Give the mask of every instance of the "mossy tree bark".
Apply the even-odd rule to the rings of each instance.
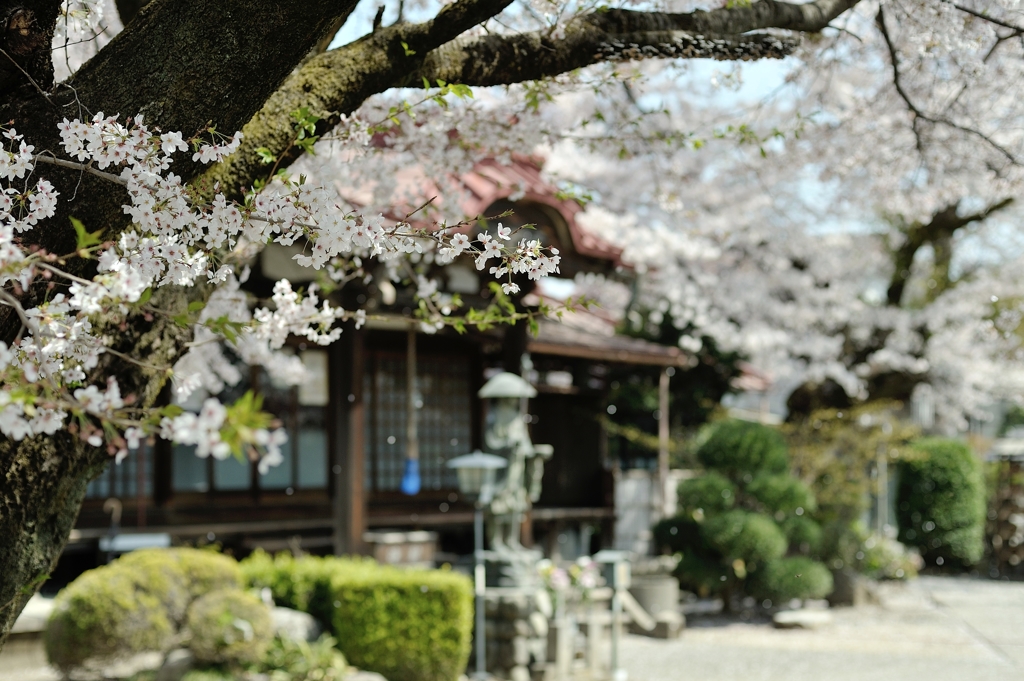
[[[142,113],[148,125],[192,135],[213,123],[226,134],[244,128],[246,145],[226,163],[207,174],[237,193],[266,171],[251,152],[262,145],[292,161],[290,112],[304,106],[324,116],[322,133],[373,94],[429,78],[482,86],[551,76],[599,61],[645,56],[744,59],[782,56],[793,47],[793,39],[748,33],[765,27],[817,32],[858,0],[822,0],[800,5],[764,0],[749,5],[685,15],[616,11],[580,16],[559,39],[542,33],[459,39],[460,34],[500,13],[511,0],[457,0],[428,22],[381,27],[353,44],[321,54],[327,32],[336,29],[352,11],[357,0],[163,0],[118,2],[128,27],[66,83],[54,85],[50,46],[60,0],[0,0],[0,121],[10,121],[39,150],[59,151],[58,121],[103,112],[127,117]],[[55,565],[75,521],[88,483],[103,468],[109,453],[87,445],[68,431],[55,436],[15,442],[0,438],[0,648],[25,602]],[[24,235],[24,246],[39,245],[61,255],[74,251],[75,241],[68,219],[72,215],[109,238],[125,227],[123,188],[79,171],[48,167],[45,173],[63,197],[57,216]],[[132,316],[111,329],[117,352],[152,364],[170,364],[182,351],[188,334],[169,322]],[[154,405],[167,375],[106,355],[91,380],[116,374],[124,394],[132,394],[138,405]],[[207,294],[202,288],[185,290],[162,289],[154,301],[174,313]],[[10,343],[21,331],[21,322],[9,307],[0,308],[0,340]],[[191,182],[202,169],[185,158],[171,170]],[[71,264],[76,273],[90,274],[90,262]],[[43,293],[28,291],[26,303]]]

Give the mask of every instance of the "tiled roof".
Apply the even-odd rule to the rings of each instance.
[[[610,362],[667,366],[688,366],[690,357],[678,347],[663,345],[636,338],[621,335],[600,333],[563,322],[547,319],[539,321],[539,335],[528,340],[528,351],[533,354],[583,358]]]
[[[571,199],[558,197],[558,189],[544,180],[541,173],[541,164],[529,156],[514,154],[510,165],[503,164],[495,159],[486,159],[477,164],[472,172],[462,176],[462,181],[469,191],[469,195],[462,202],[461,207],[467,215],[482,214],[488,206],[499,200],[515,196],[531,202],[543,204],[555,209],[567,223],[575,251],[582,255],[610,261],[616,265],[621,265],[622,249],[587,231],[576,221],[576,216],[582,209],[578,203]]]

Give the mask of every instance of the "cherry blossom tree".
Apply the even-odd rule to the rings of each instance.
[[[983,417],[997,399],[1021,399],[1019,240],[1015,239],[1024,142],[1019,131],[1024,110],[1008,84],[1021,78],[1020,13],[1012,3],[976,5],[944,2],[861,3],[775,71],[770,95],[743,99],[745,67],[691,74],[686,88],[658,61],[637,66],[647,78],[614,96],[580,95],[560,113],[564,120],[590,109],[601,113],[558,142],[548,172],[593,190],[600,198],[586,213],[592,228],[623,245],[644,280],[635,324],[655,323],[669,316],[682,333],[681,345],[696,350],[704,337],[743,352],[794,392],[789,405],[802,413],[828,400],[835,406],[878,397],[907,400],[920,385],[931,389],[942,428],[962,429],[968,416]],[[719,93],[696,100],[690,94],[717,79]]]
[[[66,541],[89,481],[110,460],[152,435],[195,444],[201,456],[250,455],[272,466],[280,439],[252,396],[230,405],[208,400],[199,414],[184,414],[168,403],[169,392],[193,390],[199,373],[230,383],[233,378],[211,347],[222,340],[248,361],[268,363],[289,333],[327,344],[338,335],[341,321],[359,324],[363,313],[325,303],[312,287],[299,294],[284,280],[276,286],[271,304],[251,312],[239,290],[247,257],[268,241],[306,245],[299,264],[329,269],[341,279],[358,274],[357,258],[390,260],[432,249],[443,262],[467,251],[478,267],[537,278],[558,269],[558,255],[525,238],[465,238],[459,224],[413,225],[408,220],[386,221],[369,206],[357,208],[302,178],[279,173],[328,134],[354,150],[413,114],[405,100],[389,108],[382,124],[356,112],[369,98],[403,87],[425,88],[428,103],[469,95],[468,87],[525,83],[517,93],[533,99],[547,95],[529,82],[646,58],[742,60],[781,57],[796,49],[802,33],[818,33],[857,1],[825,0],[799,5],[763,0],[704,11],[652,4],[626,9],[585,2],[512,4],[507,0],[464,0],[415,8],[425,19],[382,25],[379,13],[370,34],[330,50],[329,38],[354,13],[356,1],[299,3],[191,0],[117,1],[120,21],[100,21],[92,0],[11,0],[3,3],[0,66],[3,150],[0,154],[0,333],[3,386],[0,390],[0,547],[0,643],[28,597],[50,571]],[[444,323],[444,312],[427,306],[429,323]],[[490,115],[502,118],[502,107],[496,102]]]

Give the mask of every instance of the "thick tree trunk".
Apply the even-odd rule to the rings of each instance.
[[[35,438],[19,444],[6,439],[0,443],[0,469],[5,472],[0,487],[0,573],[4,576],[0,582],[0,647],[24,604],[51,572],[64,547],[78,515],[88,482],[101,471],[108,458],[104,451],[90,447],[65,430],[49,438]]]

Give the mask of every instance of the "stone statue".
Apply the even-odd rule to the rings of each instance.
[[[549,445],[533,445],[524,418],[526,398],[536,396],[536,390],[520,377],[510,373],[502,373],[491,379],[479,392],[480,397],[493,400],[488,413],[484,442],[487,451],[507,458],[509,462],[503,478],[499,480],[489,508],[488,532],[492,549],[498,553],[523,551],[520,539],[521,525],[525,514],[540,497],[544,461],[551,457],[554,449]]]

